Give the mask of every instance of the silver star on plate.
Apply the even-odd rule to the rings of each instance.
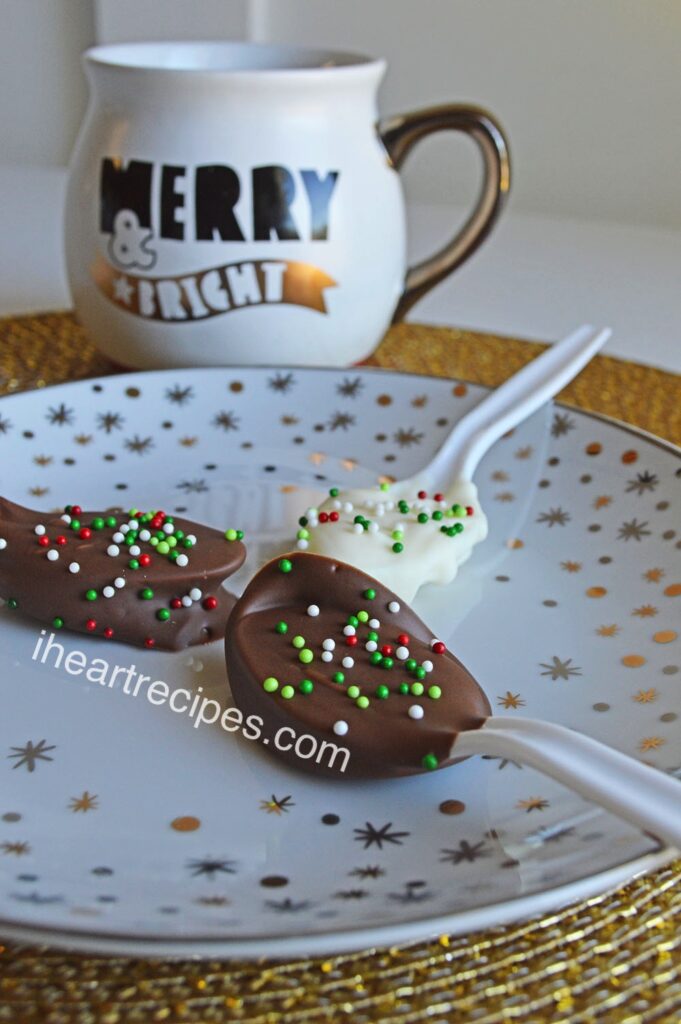
[[[117,277],[113,282],[113,295],[116,300],[125,304],[126,305],[130,305],[132,295],[134,288],[125,276]]]

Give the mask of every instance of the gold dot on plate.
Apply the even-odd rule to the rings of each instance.
[[[664,723],[668,723],[676,721],[678,716],[675,712],[668,712],[661,715],[659,720]]]
[[[506,542],[506,547],[512,550],[520,549],[524,547],[524,543],[521,539],[517,538],[509,538]]]
[[[244,390],[244,384],[240,381],[232,381],[229,385],[229,390],[235,393],[238,393]]]
[[[276,888],[286,886],[289,880],[285,876],[273,875],[272,875],[261,878],[260,885],[267,888]]]
[[[468,390],[467,384],[460,383],[455,385],[452,389],[452,394],[456,397],[463,397],[467,394]]]
[[[681,583],[674,583],[667,586],[664,591],[665,595],[670,597],[681,596]]]
[[[598,442],[592,442],[586,446],[585,451],[587,455],[592,456],[596,456],[602,452],[602,445]]]
[[[201,822],[199,818],[192,816],[181,816],[176,818],[170,823],[173,830],[180,832],[192,832],[200,828]]]
[[[593,705],[593,709],[598,712],[607,712],[610,708],[610,704],[602,702],[598,702]]]
[[[638,458],[638,454],[634,449],[629,449],[622,454],[621,459],[622,463],[626,464],[630,464],[636,462]]]
[[[380,394],[376,399],[376,403],[382,406],[387,406],[391,404],[393,400],[391,396],[387,394]]]
[[[670,629],[668,630],[663,630],[656,632],[653,636],[653,640],[657,643],[666,644],[676,640],[678,635],[676,631]]]
[[[604,597],[607,593],[607,589],[601,586],[592,586],[586,590],[586,595],[591,598],[600,598]]]
[[[627,667],[635,668],[640,667],[646,663],[646,659],[642,655],[636,654],[629,654],[622,657],[621,662]]]
[[[439,811],[446,815],[458,815],[464,812],[466,808],[466,805],[463,801],[454,799],[449,799],[439,803]]]
[[[125,392],[126,396],[133,398],[138,398],[141,394],[141,390],[136,387],[128,387]]]

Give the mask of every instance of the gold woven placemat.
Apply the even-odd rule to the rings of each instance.
[[[249,1024],[316,1024],[337,1019],[359,1024],[415,1024],[419,1022],[492,1024],[574,1022],[578,1024],[678,1024],[681,1019],[681,860],[615,891],[522,924],[401,947],[281,963],[140,959],[65,954],[42,947],[0,946],[0,1020],[28,1024],[130,1024],[243,1021]],[[370,361],[372,365],[497,385],[542,349],[538,344],[453,329],[404,324],[392,329]],[[0,394],[117,371],[116,367],[95,351],[69,313],[0,320]],[[600,356],[560,395],[562,401],[619,418],[681,444],[681,378],[659,370]]]

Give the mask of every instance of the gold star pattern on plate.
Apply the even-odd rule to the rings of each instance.
[[[200,897],[193,901],[199,905],[211,907],[221,907],[230,905],[230,900],[224,896],[217,896],[212,896]]]
[[[275,814],[278,816],[289,811],[291,807],[295,806],[290,795],[278,799],[273,793],[270,800],[260,800],[260,809],[265,811],[269,814]]]
[[[502,470],[497,470],[491,474],[491,479],[496,482],[507,482],[510,478],[509,474]]]
[[[350,458],[346,458],[341,460],[341,465],[344,470],[351,472],[355,470],[357,465],[357,460]]]
[[[84,791],[80,797],[73,797],[69,804],[69,809],[74,812],[88,812],[86,811],[97,809],[98,805],[98,799],[97,795]]]
[[[639,744],[639,750],[643,752],[657,749],[665,743],[664,737],[652,736],[650,737],[646,737],[641,740]]]
[[[614,637],[619,633],[620,629],[618,625],[614,624],[607,625],[602,625],[596,629],[596,635],[603,637]]]
[[[658,695],[656,688],[652,688],[647,690],[640,690],[635,694],[633,698],[637,703],[645,704],[655,701]]]
[[[649,582],[659,582],[665,575],[665,569],[656,567],[648,570],[643,574],[643,579]]]
[[[285,426],[289,426],[299,424],[299,418],[293,415],[283,415],[280,419],[281,424]]]
[[[326,459],[326,454],[319,452],[312,452],[309,456],[309,460],[313,465],[318,466],[322,464]]]
[[[50,465],[54,459],[50,456],[42,455],[38,455],[33,458],[33,462],[37,465],[43,467]]]
[[[91,443],[93,439],[92,435],[86,434],[79,434],[74,437],[75,443],[81,446],[85,446]]]
[[[550,802],[544,798],[538,797],[530,797],[530,798],[519,800],[516,804],[516,809],[523,810],[527,813],[537,810],[542,811],[550,806]]]
[[[35,497],[41,497],[49,493],[49,488],[38,486],[34,486],[29,489],[30,494]]]
[[[25,855],[29,853],[31,848],[29,842],[11,842],[7,841],[0,844],[0,847],[5,854],[9,854],[19,856]]]
[[[507,709],[515,709],[526,705],[526,701],[521,698],[520,694],[514,694],[509,691],[508,690],[504,696],[499,695],[497,698],[497,704]]]
[[[411,401],[411,405],[416,408],[424,408],[428,401],[428,395],[421,395],[416,397]]]
[[[530,445],[523,447],[519,448],[514,454],[516,459],[525,460],[530,458],[534,450],[532,446]]]
[[[607,495],[600,495],[595,498],[593,502],[593,508],[597,510],[604,508],[608,506],[612,503],[612,497]]]
[[[179,439],[178,443],[184,447],[191,447],[195,446],[198,442],[198,437],[186,436]]]
[[[631,614],[635,616],[643,618],[656,616],[658,613],[658,609],[650,604],[646,604],[634,609]]]
[[[567,560],[560,563],[560,567],[565,571],[569,573],[575,573],[580,571],[582,567],[582,563],[575,561]]]
[[[507,503],[515,501],[515,495],[511,492],[507,491],[505,492],[500,492],[494,496],[495,500],[503,503]]]

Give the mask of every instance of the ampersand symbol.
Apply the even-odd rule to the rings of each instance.
[[[113,224],[113,232],[109,241],[108,248],[111,258],[120,266],[128,268],[135,267],[146,269],[153,267],[156,261],[156,253],[147,246],[153,235],[151,231],[141,226],[136,213],[128,209],[124,209],[117,212]]]

